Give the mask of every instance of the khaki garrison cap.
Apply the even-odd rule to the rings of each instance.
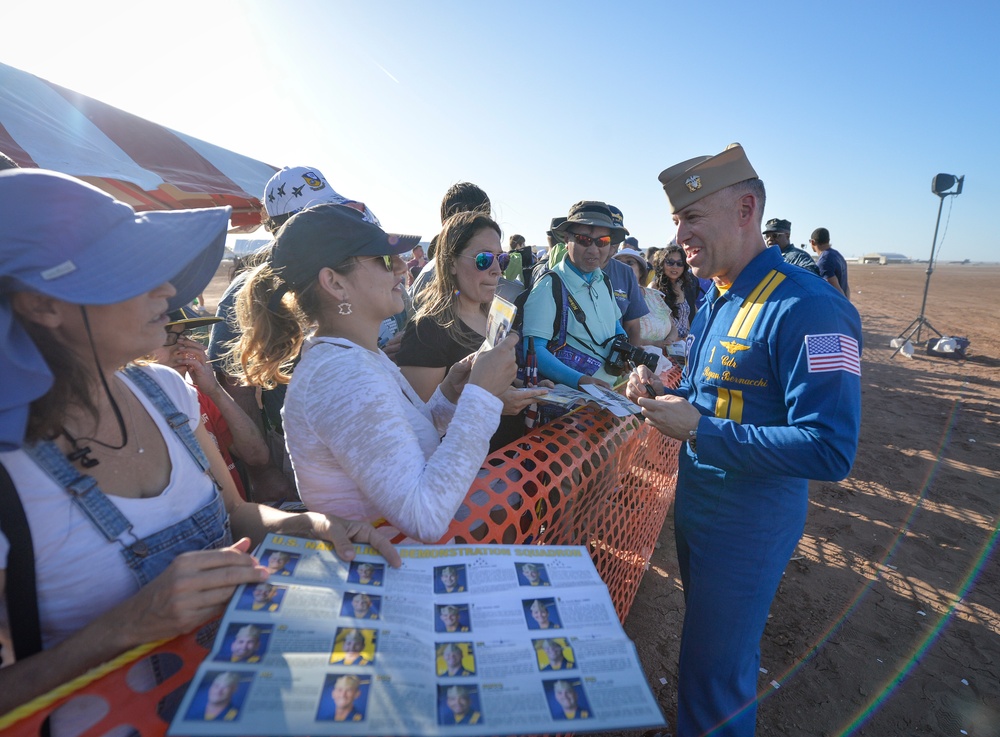
[[[666,192],[672,213],[676,213],[681,210],[707,196],[739,182],[758,177],[740,144],[732,143],[722,152],[714,156],[701,156],[690,159],[662,171],[658,178]]]

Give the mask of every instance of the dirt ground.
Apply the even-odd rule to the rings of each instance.
[[[850,478],[840,483],[813,482],[807,527],[775,600],[763,641],[757,733],[760,737],[858,735],[1000,735],[1000,572],[994,552],[1000,507],[1000,321],[1000,266],[937,266],[931,278],[926,315],[933,326],[945,334],[968,336],[972,342],[967,361],[929,357],[918,348],[913,358],[890,357],[889,343],[919,314],[927,265],[916,265],[850,266],[849,279],[864,324],[863,417],[859,452]],[[674,550],[672,518],[667,519],[650,570],[643,580],[625,626],[637,646],[650,683],[670,725],[675,724],[677,668],[683,601]]]
[[[806,531],[778,593],[763,641],[758,736],[947,735],[1000,736],[1000,574],[992,547],[997,539],[1000,504],[1000,266],[938,265],[931,279],[926,316],[939,331],[972,339],[967,361],[930,357],[919,348],[913,358],[890,358],[889,344],[919,313],[927,265],[850,266],[850,281],[864,325],[863,420],[859,452],[850,478],[840,483],[813,483]],[[677,665],[683,603],[673,544],[672,517],[668,517],[649,571],[641,585],[626,624],[669,725],[675,724]],[[205,294],[212,309],[228,280],[221,273]]]

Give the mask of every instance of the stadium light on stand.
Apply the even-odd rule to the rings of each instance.
[[[925,316],[925,311],[930,279],[933,270],[937,238],[938,234],[944,199],[948,196],[953,196],[961,194],[964,183],[964,175],[956,177],[950,174],[940,173],[932,178],[932,193],[940,198],[937,218],[928,265],[920,313],[897,337],[892,343],[898,346],[889,358],[894,358],[913,337],[918,345],[921,341],[921,330],[925,326],[940,338],[944,337],[930,322]]]

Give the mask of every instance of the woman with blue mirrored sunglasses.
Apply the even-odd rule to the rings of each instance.
[[[478,350],[486,336],[489,310],[498,288],[503,270],[510,264],[510,255],[502,251],[500,227],[488,215],[474,212],[454,215],[446,221],[437,242],[435,279],[417,298],[417,314],[405,333],[397,359],[400,369],[420,396],[428,399],[444,379],[450,367]],[[501,420],[501,431],[495,434],[491,443],[492,451],[510,441],[515,427],[523,435],[524,425],[518,415],[542,391],[511,388],[499,396],[504,402],[504,414],[509,417]]]

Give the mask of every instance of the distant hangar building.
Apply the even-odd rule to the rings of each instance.
[[[862,264],[878,264],[882,265],[893,264],[907,264],[912,263],[912,259],[902,254],[885,252],[867,253],[862,258]]]

